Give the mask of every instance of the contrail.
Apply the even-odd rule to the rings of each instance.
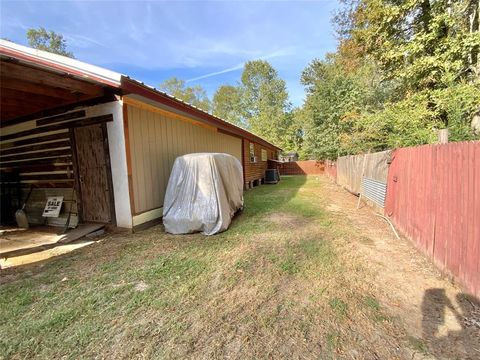
[[[246,62],[246,61],[243,62],[233,67],[222,70],[215,72],[210,73],[193,78],[186,80],[186,83],[215,76],[234,71],[238,70],[243,68]],[[288,55],[292,52],[292,49],[285,49],[283,50],[277,51],[267,55],[258,58],[258,59],[263,60],[271,59],[271,58]]]

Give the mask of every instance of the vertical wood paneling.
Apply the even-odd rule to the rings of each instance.
[[[164,195],[174,160],[179,156],[190,153],[201,152],[219,152],[228,153],[236,157],[241,161],[241,139],[217,132],[180,120],[171,118],[165,115],[138,108],[132,105],[128,105],[129,137],[132,161],[132,176],[134,200],[134,210],[136,214],[163,206]]]
[[[420,249],[430,256],[439,268],[450,273],[471,293],[480,296],[480,220],[480,142],[453,143],[438,145],[429,145],[411,148],[404,148],[395,150],[388,174],[388,183],[386,211],[398,228],[413,240]]]

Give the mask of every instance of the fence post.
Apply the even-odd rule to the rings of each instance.
[[[359,195],[357,203],[357,211],[359,208],[361,199],[362,191],[362,183],[365,170],[366,160],[368,154],[364,154],[364,157],[363,162],[361,175],[360,180],[360,188]]]
[[[440,144],[444,144],[448,143],[448,133],[449,135],[448,129],[440,129],[442,130],[438,130],[438,143]]]

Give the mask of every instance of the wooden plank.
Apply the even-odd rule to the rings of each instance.
[[[26,166],[46,165],[50,165],[61,164],[65,165],[71,164],[71,155],[67,156],[59,157],[54,157],[45,159],[41,159],[29,160],[18,162],[4,163],[0,162],[0,168],[4,169],[8,168],[9,169],[21,169]]]
[[[50,116],[58,115],[72,110],[79,107],[87,107],[92,106],[103,103],[115,101],[116,99],[114,93],[105,89],[105,94],[101,96],[95,97],[88,97],[84,99],[83,98],[71,103],[63,105],[51,107],[52,108],[32,109],[35,111],[26,111],[26,114],[20,116],[18,115],[14,118],[7,117],[2,115],[2,121],[3,126],[8,126],[17,124]],[[1,110],[3,112],[3,106]]]
[[[42,181],[48,180],[49,181],[60,181],[73,180],[73,176],[71,174],[65,173],[53,173],[49,174],[24,174],[19,177],[22,182],[31,180]]]
[[[7,158],[12,155],[42,150],[61,148],[70,146],[70,140],[61,140],[57,141],[46,143],[35,145],[21,147],[17,148],[13,148],[4,150],[0,150],[0,156]]]
[[[82,118],[86,116],[86,114],[85,110],[79,110],[81,111],[77,111],[65,114],[55,116],[42,119],[36,121],[36,125],[38,126],[42,126],[56,123],[74,119]]]
[[[28,82],[66,89],[73,92],[98,96],[102,94],[104,90],[100,86],[68,76],[62,75],[21,64],[17,64],[9,62],[1,61],[0,71],[2,78],[8,78],[19,79]]]
[[[75,127],[87,126],[100,123],[105,122],[113,121],[113,117],[110,113],[109,115],[104,115],[86,118],[79,120],[75,120],[69,121],[62,123],[45,126],[32,129],[26,130],[11,134],[4,135],[0,136],[0,141],[2,141],[19,138],[36,134],[57,130],[66,129],[70,128]]]
[[[78,172],[80,176],[80,184],[82,196],[83,210],[83,221],[106,222],[107,223],[111,221],[111,213],[109,195],[110,190],[108,185],[106,156],[104,146],[104,138],[102,126],[98,124],[91,125],[93,126],[79,127],[75,129],[75,138],[77,153],[77,158]]]
[[[75,191],[77,195],[76,197],[77,201],[77,215],[81,223],[83,220],[83,209],[82,198],[79,173],[77,153],[77,149],[74,129],[69,129],[69,136],[71,145],[72,153],[72,160],[74,179],[74,185]]]
[[[72,180],[55,182],[50,181],[48,182],[35,181],[27,182],[22,182],[20,183],[20,187],[25,188],[31,188],[29,187],[38,188],[70,188],[72,187],[73,179]]]
[[[126,151],[127,172],[130,206],[132,216],[135,213],[134,200],[133,184],[132,173],[132,159],[131,155],[130,142],[128,114],[128,105],[125,103],[123,103],[123,109],[122,107],[123,116],[124,132],[124,136]]]
[[[39,165],[23,166],[16,168],[12,168],[14,167],[2,169],[2,171],[8,172],[12,172],[16,169],[20,173],[24,174],[25,173],[45,172],[62,171],[72,171],[73,173],[73,165],[65,164],[57,164],[59,165],[53,164],[51,165],[49,164],[45,165]]]
[[[108,197],[110,208],[110,224],[116,227],[116,219],[115,204],[113,188],[113,181],[112,176],[110,156],[108,138],[108,132],[107,128],[106,123],[102,123],[101,126],[103,138],[103,142],[105,162],[105,167],[107,179],[107,185]]]
[[[69,90],[61,88],[54,86],[49,86],[45,84],[41,84],[30,82],[16,78],[6,77],[1,79],[2,80],[0,85],[2,89],[8,89],[26,92],[27,93],[35,94],[44,95],[59,99],[78,100],[78,94],[74,94]]]
[[[6,157],[1,157],[0,160],[1,163],[4,164],[9,162],[23,160],[38,159],[50,157],[71,156],[71,150],[69,149],[50,150],[24,154],[14,155]]]
[[[5,89],[2,88],[2,96],[1,101],[2,105],[23,106],[26,104],[31,104],[37,106],[52,106],[52,104],[60,103],[61,104],[69,100],[65,100],[43,95],[39,94],[31,94],[17,90]]]
[[[0,149],[6,149],[14,147],[18,147],[22,146],[35,144],[56,140],[61,140],[69,139],[69,137],[68,132],[64,131],[66,132],[57,133],[43,136],[34,137],[26,139],[10,142],[0,144]]]

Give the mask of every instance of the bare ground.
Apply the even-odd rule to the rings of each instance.
[[[414,247],[412,243],[403,237],[399,241],[384,220],[376,215],[374,210],[364,204],[358,211],[356,207],[357,198],[322,177],[322,192],[327,204],[326,209],[344,225],[353,227],[359,232],[351,249],[358,252],[367,265],[373,276],[371,283],[376,296],[404,328],[410,342],[418,352],[411,354],[417,358],[437,358],[480,359],[480,303],[472,297],[464,293],[456,286]]]
[[[247,192],[245,211],[236,218],[229,231],[213,237],[199,235],[175,236],[165,234],[160,226],[132,235],[111,234],[101,241],[70,254],[38,264],[3,271],[0,288],[0,358],[117,358],[264,359],[277,358],[300,359],[478,359],[480,354],[480,315],[478,302],[463,293],[443,276],[405,239],[397,240],[386,223],[367,207],[356,210],[356,198],[322,177],[287,177],[278,186],[263,186]]]

